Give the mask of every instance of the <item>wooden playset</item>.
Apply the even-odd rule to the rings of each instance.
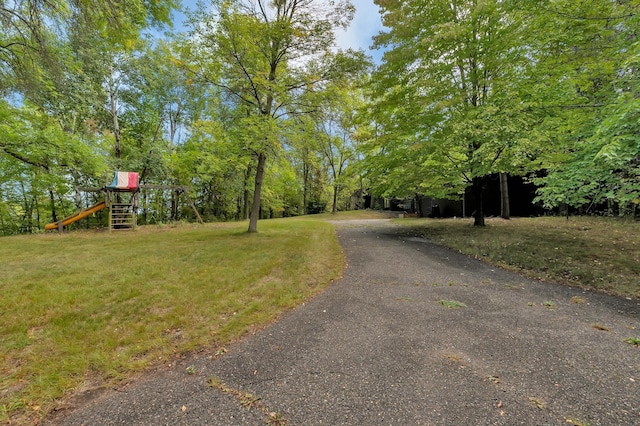
[[[141,189],[169,189],[178,191],[184,195],[189,203],[198,221],[202,223],[202,219],[189,196],[185,187],[170,185],[138,185],[138,173],[115,171],[111,183],[99,188],[76,188],[77,191],[88,192],[103,192],[104,200],[85,209],[79,211],[61,220],[46,225],[45,230],[57,230],[63,233],[64,227],[89,216],[105,208],[109,210],[108,226],[110,231],[117,230],[134,230],[137,224],[137,212],[139,208],[139,195]]]

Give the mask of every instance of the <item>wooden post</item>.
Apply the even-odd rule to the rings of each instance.
[[[138,201],[139,187],[136,191],[131,194],[131,199],[130,199],[132,211],[132,229],[135,230],[137,226],[137,217]]]
[[[181,187],[183,194],[184,192],[185,197],[189,203],[196,216],[197,219],[200,224],[203,224],[203,221],[196,208],[195,205],[188,194],[188,193],[185,187]]]
[[[105,185],[105,204],[109,212],[108,217],[108,228],[110,232],[112,229],[112,209],[111,202],[110,191]]]

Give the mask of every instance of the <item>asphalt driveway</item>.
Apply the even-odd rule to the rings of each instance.
[[[146,376],[122,388],[76,399],[71,406],[48,419],[44,424],[73,425],[449,425],[640,425],[640,349],[623,341],[630,337],[640,337],[640,302],[532,281],[432,244],[387,221],[341,222],[337,231],[349,264],[342,278],[317,297],[284,316],[278,323],[230,347],[225,354],[203,353]]]

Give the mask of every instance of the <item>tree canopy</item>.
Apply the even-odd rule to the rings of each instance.
[[[376,37],[376,45],[387,49],[382,63],[372,77],[370,118],[377,124],[376,136],[368,142],[369,176],[378,181],[381,193],[426,193],[433,196],[460,196],[470,185],[475,199],[475,225],[483,225],[482,190],[487,176],[503,172],[529,176],[540,185],[539,199],[549,208],[563,202],[575,206],[607,200],[637,207],[637,164],[639,151],[630,134],[611,122],[622,119],[620,107],[627,111],[638,75],[635,67],[638,2],[516,1],[482,0],[428,1],[402,1],[378,0],[386,30]]]
[[[188,15],[185,32],[164,33],[179,1],[111,0],[104,2],[31,0],[0,2],[0,233],[41,231],[46,223],[97,201],[94,195],[77,193],[75,188],[104,185],[106,173],[115,170],[139,171],[141,183],[185,187],[206,220],[249,220],[248,230],[255,233],[259,219],[362,207],[364,197],[400,197],[420,195],[453,199],[472,195],[475,225],[484,224],[485,187],[497,177],[519,176],[537,186],[536,203],[548,211],[562,206],[619,215],[637,215],[640,211],[640,140],[638,136],[639,0],[407,0],[377,0],[385,29],[371,42],[385,54],[375,66],[363,51],[337,49],[336,31],[349,25],[356,9],[348,0],[216,0],[204,2]],[[191,212],[175,193],[145,190],[141,199],[141,221],[149,224],[190,217]]]

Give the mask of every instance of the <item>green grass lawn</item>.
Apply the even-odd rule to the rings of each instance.
[[[536,279],[557,282],[625,297],[640,297],[640,222],[613,218],[593,217],[572,217],[567,219],[560,217],[539,217],[541,218],[487,219],[486,227],[473,227],[468,219],[405,219],[398,222],[414,228],[420,234],[433,241],[507,269],[514,270]]]
[[[327,223],[305,220],[274,220],[261,222],[259,234],[246,234],[246,223],[171,227],[144,227],[134,232],[84,232],[7,237],[0,240],[0,424],[13,417],[19,423],[40,417],[52,409],[60,398],[91,383],[116,383],[149,366],[205,345],[223,346],[247,333],[267,325],[282,313],[319,292],[342,273],[344,259],[333,228]]]

